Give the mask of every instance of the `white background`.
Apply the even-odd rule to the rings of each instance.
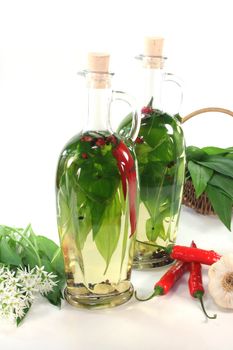
[[[0,0],[0,223],[25,227],[30,221],[36,232],[57,240],[55,209],[54,182],[57,158],[65,142],[81,129],[84,114],[80,87],[76,73],[85,66],[86,53],[90,50],[107,51],[112,53],[112,71],[116,72],[115,88],[132,90],[135,83],[130,72],[134,55],[142,52],[144,35],[160,35],[166,38],[164,54],[169,57],[167,69],[181,77],[184,82],[184,101],[180,112],[182,116],[200,107],[217,106],[232,109],[233,56],[232,41],[232,12],[230,0],[185,0],[104,1]],[[41,346],[50,346],[57,336],[56,349],[78,349],[106,348],[139,349],[167,349],[173,342],[166,330],[174,337],[174,348],[185,348],[216,349],[225,344],[227,349],[228,326],[233,314],[222,313],[217,321],[205,323],[196,303],[188,298],[185,287],[181,286],[181,293],[174,302],[168,298],[167,304],[146,304],[123,306],[117,310],[99,314],[79,312],[66,305],[64,312],[58,312],[42,304],[36,309],[22,328],[18,332],[3,328],[1,335],[6,349],[29,349],[34,339]],[[226,231],[216,219],[199,217],[185,209],[181,216],[180,242],[185,243],[196,235],[199,245],[223,250],[233,246],[233,235]],[[202,145],[232,146],[233,121],[230,117],[212,114],[198,117],[184,126],[187,144]],[[147,275],[134,275],[136,285],[141,287],[143,282],[151,286],[155,277],[152,273]],[[196,337],[187,343],[186,337],[192,338],[191,326]],[[90,328],[86,340],[85,335],[89,323]],[[209,299],[210,308],[216,309]],[[190,330],[186,327],[190,321]],[[119,327],[125,328],[120,332]]]

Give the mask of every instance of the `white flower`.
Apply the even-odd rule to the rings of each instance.
[[[43,295],[45,295],[52,291],[55,286],[57,285],[57,281],[54,281],[55,278],[57,278],[57,276],[51,273],[49,273],[45,271],[44,270],[41,274],[41,281],[39,287],[39,292]]]
[[[58,284],[54,279],[58,277],[51,273],[46,272],[43,266],[39,267],[37,266],[30,270],[30,268],[18,268],[17,271],[11,271],[8,267],[0,267],[0,317],[3,317],[13,321],[23,317],[25,315],[26,309],[30,307],[38,293],[45,295],[53,290],[54,286]]]
[[[39,275],[40,275],[44,273],[44,266],[39,267],[37,266],[36,265],[35,269]]]
[[[225,255],[217,262],[210,266],[208,276],[209,274],[209,286],[208,284],[209,291],[215,302],[221,307],[233,309],[233,253]]]

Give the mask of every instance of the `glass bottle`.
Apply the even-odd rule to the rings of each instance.
[[[168,81],[180,85],[177,81],[173,80],[171,74],[167,75],[163,70],[165,58],[162,56],[163,38],[147,38],[145,42],[145,54],[138,57],[142,64],[142,81],[139,87],[139,94],[140,108],[142,108],[142,114],[141,125],[138,137],[135,144],[135,149],[137,157],[139,170],[140,194],[139,216],[134,259],[134,267],[139,269],[159,267],[171,263],[172,261],[166,251],[167,246],[175,243],[178,227],[185,168],[185,154],[184,139],[178,115],[170,115],[164,111],[162,95],[164,83]],[[121,124],[118,130],[120,135],[124,135],[128,133],[131,118],[130,114]]]
[[[88,90],[88,113],[86,125],[82,132],[72,138],[67,144],[61,153],[58,164],[56,183],[57,207],[57,218],[60,241],[64,258],[67,283],[65,298],[71,305],[92,308],[110,307],[124,303],[132,296],[133,290],[130,280],[135,238],[137,215],[137,197],[138,193],[137,170],[133,148],[133,142],[121,139],[111,129],[109,121],[110,117],[111,103],[116,100],[122,100],[130,104],[130,99],[122,92],[113,92],[111,88],[112,74],[108,72],[109,54],[89,54],[89,68],[81,73],[86,79]],[[140,126],[136,111],[133,110],[134,119],[130,134],[130,138],[135,141]]]

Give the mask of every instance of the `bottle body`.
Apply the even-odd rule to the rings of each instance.
[[[137,179],[136,166],[133,153],[123,141],[108,131],[87,131],[74,137],[66,146],[62,152],[59,160],[57,174],[57,217],[60,240],[64,258],[67,280],[66,299],[75,306],[98,307],[114,306],[123,303],[131,297],[133,290],[130,281],[136,227]]]
[[[167,246],[175,243],[178,227],[182,196],[184,179],[185,163],[185,152],[183,132],[176,117],[171,116],[158,110],[150,109],[150,113],[145,115],[141,121],[141,126],[138,139],[136,140],[135,149],[138,163],[140,190],[140,198],[138,224],[134,260],[134,267],[140,269],[158,267],[171,263],[172,261],[166,251]],[[120,133],[126,133],[129,126],[126,124],[120,127]]]
[[[185,163],[185,149],[183,132],[178,117],[165,113],[169,101],[164,101],[163,87],[169,82],[175,83],[176,87],[181,87],[171,77],[171,73],[168,80],[164,68],[165,57],[159,56],[153,56],[152,52],[149,56],[141,55],[137,57],[141,63],[141,68],[138,72],[139,79],[138,84],[137,99],[142,111],[141,125],[138,137],[135,143],[135,150],[137,158],[139,171],[140,195],[138,226],[135,249],[134,263],[134,267],[139,269],[159,267],[171,263],[172,261],[166,251],[167,246],[175,243],[178,227],[184,179]],[[119,136],[127,135],[129,131],[131,117],[128,115],[118,128]],[[182,92],[180,95],[182,101]]]

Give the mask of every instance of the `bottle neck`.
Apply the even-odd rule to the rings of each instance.
[[[161,56],[148,56],[140,55],[140,56],[135,57],[141,61],[141,83],[140,90],[142,93],[140,100],[141,106],[147,106],[153,97],[152,107],[158,109],[162,109],[162,86],[164,78],[164,71],[163,69],[166,58]]]
[[[152,107],[158,109],[162,109],[162,103],[161,99],[162,93],[162,86],[163,78],[164,74],[162,69],[148,68],[144,68],[143,66],[142,78],[142,82],[141,91],[143,91],[142,96],[141,106],[147,106],[148,104],[151,100],[153,97]]]
[[[83,131],[110,131],[109,118],[109,111],[111,99],[112,92],[111,88],[102,88],[88,87],[88,105],[87,112],[88,110],[87,121]]]

